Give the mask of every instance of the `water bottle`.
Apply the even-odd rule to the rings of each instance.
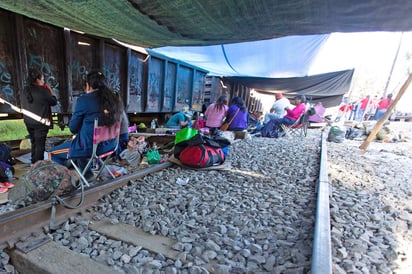
[[[151,129],[155,129],[156,127],[156,121],[153,119],[151,122]]]
[[[5,171],[5,173],[9,180],[11,181],[13,178],[14,177],[13,174],[12,170],[8,167],[7,167]]]

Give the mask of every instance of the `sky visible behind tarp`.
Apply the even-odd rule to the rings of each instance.
[[[235,76],[246,75],[260,77],[299,77],[309,75],[314,75],[349,69],[355,69],[351,97],[354,101],[368,94],[381,96],[384,92],[401,36],[400,32],[374,32],[364,33],[334,33],[326,35],[292,36],[263,41],[229,44],[224,46],[190,47],[161,47],[154,50],[170,57],[176,58],[206,69],[217,75]],[[397,93],[407,76],[408,67],[412,68],[411,61],[406,61],[406,55],[408,51],[412,53],[412,32],[405,32],[403,36],[400,51],[386,93]],[[407,92],[399,103],[397,110],[411,112],[409,105],[412,105],[412,90]]]
[[[319,52],[310,69],[308,74],[316,74],[353,68],[355,68],[354,78],[352,82],[352,98],[356,99],[368,94],[381,96],[383,94],[392,66],[402,33],[392,32],[372,32],[368,33],[332,33]],[[399,54],[394,67],[392,76],[386,93],[396,93],[400,88],[406,79],[408,71],[412,71],[412,60],[407,60],[407,53],[412,54],[412,32],[404,32],[402,39]],[[405,112],[412,112],[412,89],[410,86],[408,90],[397,105],[397,110]]]

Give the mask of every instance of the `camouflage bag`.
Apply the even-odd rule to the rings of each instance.
[[[54,196],[64,196],[74,192],[76,189],[76,184],[79,179],[75,172],[73,172],[66,167],[49,160],[42,160],[33,164],[28,172],[22,176],[22,182],[25,189],[25,200],[26,205],[29,204],[47,200]]]

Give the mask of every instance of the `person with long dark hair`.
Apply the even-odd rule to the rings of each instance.
[[[217,99],[215,103],[210,104],[205,111],[206,127],[208,127],[211,133],[213,134],[215,130],[219,128],[222,125],[224,117],[227,115],[228,108],[227,103],[228,103],[226,95],[222,95]]]
[[[73,114],[69,123],[70,130],[75,136],[70,142],[66,142],[60,145],[55,147],[49,151],[50,158],[54,161],[61,164],[65,164],[68,157],[68,153],[70,150],[69,157],[73,159],[77,159],[78,164],[83,169],[92,153],[94,121],[97,117],[100,126],[105,126],[110,127],[121,121],[123,110],[123,105],[118,95],[106,86],[106,79],[102,72],[98,71],[92,71],[87,75],[87,79],[85,85],[85,93],[78,98]],[[111,140],[101,144],[98,149],[98,153],[106,152],[114,148],[115,144],[115,140]]]
[[[28,84],[24,90],[24,96],[22,96],[22,108],[31,112],[42,118],[42,120],[51,123],[51,119],[52,115],[51,110],[51,106],[55,106],[57,103],[57,99],[53,91],[44,81],[44,76],[41,71],[35,68],[31,68],[29,71],[28,80]],[[24,115],[24,122],[28,132],[31,143],[31,164],[44,159],[45,145],[47,136],[50,126],[40,121],[34,119],[30,116]]]
[[[241,97],[237,96],[233,97],[230,101],[228,112],[224,123],[230,123],[228,129],[230,131],[242,131],[246,129],[247,129],[247,123],[248,111],[244,101]]]

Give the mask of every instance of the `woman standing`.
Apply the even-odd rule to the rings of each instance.
[[[218,98],[216,102],[209,105],[205,112],[206,125],[210,130],[211,134],[222,125],[222,122],[224,118],[227,114],[228,109],[227,102],[227,95],[223,95]]]
[[[27,110],[41,117],[45,121],[51,122],[51,106],[55,106],[57,103],[57,99],[51,88],[46,85],[44,81],[44,77],[40,71],[40,70],[34,68],[29,70],[28,85],[24,91],[24,96],[22,96],[22,105],[23,109]],[[44,159],[44,155],[46,139],[50,126],[25,115],[24,120],[31,142],[31,164]]]
[[[67,154],[70,147],[70,158],[79,158],[78,163],[82,169],[87,163],[88,157],[92,156],[94,121],[97,117],[100,126],[111,127],[121,120],[123,112],[123,106],[119,97],[111,90],[106,85],[105,76],[99,71],[92,71],[87,75],[87,79],[85,85],[85,89],[86,93],[80,96],[77,101],[73,114],[69,123],[70,131],[76,136],[70,142],[66,142],[60,145],[55,147],[49,151],[52,160],[63,165],[67,159]],[[102,145],[98,149],[98,153],[102,153],[113,149],[115,145],[115,140],[111,140],[100,144]]]
[[[238,97],[233,97],[230,102],[230,104],[227,115],[225,121],[225,123],[229,123],[228,131],[242,131],[246,129],[247,129],[247,120],[248,112],[245,104],[242,98],[237,96]]]

